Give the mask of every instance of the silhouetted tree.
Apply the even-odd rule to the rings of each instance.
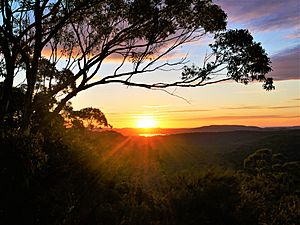
[[[31,0],[3,0],[1,4],[0,39],[0,55],[2,68],[1,75],[5,77],[0,98],[0,126],[2,126],[7,109],[10,103],[14,78],[21,71],[25,71],[27,87],[24,104],[22,130],[28,130],[33,110],[34,87],[40,87],[41,81],[48,85],[48,89],[43,88],[49,99],[62,93],[61,98],[54,106],[52,110],[56,115],[62,110],[68,101],[82,91],[97,85],[112,83],[155,89],[175,86],[186,87],[197,87],[232,79],[238,82],[248,83],[253,80],[264,81],[264,87],[268,90],[273,89],[272,80],[265,77],[266,73],[271,70],[269,59],[259,43],[255,43],[251,35],[246,30],[232,30],[224,33],[226,26],[226,15],[224,11],[210,0],[173,1],[151,0],[93,0],[89,1],[73,0]],[[140,83],[131,78],[137,75],[162,69],[182,68],[185,62],[185,58],[178,60],[166,60],[167,55],[183,44],[200,39],[204,35],[210,33],[215,34],[216,43],[212,45],[212,54],[206,57],[203,67],[185,67],[180,81],[166,83]],[[120,62],[113,68],[112,73],[99,76],[99,71],[104,61],[117,58]],[[62,68],[59,73],[59,82],[52,86],[52,72],[58,69],[58,65]],[[134,66],[129,70],[124,66],[128,60]],[[39,72],[47,70],[47,76],[38,77]],[[49,64],[45,67],[43,55],[49,60]],[[213,76],[223,71],[224,76]]]
[[[102,112],[97,108],[87,107],[89,108],[84,108],[78,111],[71,111],[68,117],[67,116],[67,121],[68,119],[70,120],[73,127],[80,128],[87,127],[87,128],[92,130],[92,129],[96,128],[100,129],[104,127],[113,127],[109,124],[108,124],[107,120],[103,112]]]

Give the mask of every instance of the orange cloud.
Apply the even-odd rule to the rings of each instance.
[[[187,54],[186,53],[178,52],[172,52],[160,58],[158,61],[162,61],[179,60],[185,58],[186,58]],[[119,54],[111,54],[110,56],[104,59],[104,63],[108,63],[119,64],[123,62],[124,58],[124,57]],[[49,48],[44,48],[42,52],[42,56],[46,58],[48,58],[51,56],[52,52],[53,51]],[[64,55],[61,52],[62,49],[58,49],[57,52],[57,57],[60,58],[65,59],[68,57]],[[160,53],[159,53],[148,57],[147,58],[146,60],[150,62],[150,61],[154,60],[158,57]],[[127,63],[131,63],[131,59],[128,57],[125,62]],[[78,53],[80,56],[80,52],[76,52],[72,55],[74,56]]]

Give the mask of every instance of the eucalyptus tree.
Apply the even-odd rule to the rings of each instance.
[[[101,129],[107,127],[112,127],[108,122],[103,112],[96,108],[88,107],[82,109],[78,111],[71,110],[69,114],[67,116],[67,121],[68,119],[70,123],[69,125],[73,127],[85,127],[91,130],[96,129]]]
[[[210,0],[94,0],[89,1],[79,0],[1,0],[0,31],[0,58],[2,67],[1,74],[4,78],[1,96],[0,124],[4,124],[5,116],[10,101],[14,78],[26,74],[26,98],[23,111],[23,130],[27,130],[33,110],[32,103],[38,90],[44,94],[44,101],[55,98],[57,102],[51,106],[51,111],[56,115],[63,109],[67,102],[80,92],[97,85],[115,83],[152,89],[157,89],[171,87],[197,87],[216,83],[232,79],[246,84],[250,81],[257,80],[264,82],[264,88],[268,90],[273,88],[272,79],[265,76],[271,69],[269,58],[259,43],[254,42],[252,37],[247,30],[230,30],[226,32],[226,13],[217,5]],[[198,40],[208,34],[213,34],[215,38],[215,43],[211,45],[212,50],[211,54],[206,55],[202,67],[194,66],[187,66],[185,57],[175,60],[167,60],[169,55],[173,53],[178,47],[186,43]],[[182,77],[175,81],[150,83],[137,81],[134,77],[159,70],[167,70],[174,68],[182,68]],[[117,62],[108,75],[101,68],[105,62],[117,58]],[[128,69],[128,62],[133,65]],[[225,76],[215,76],[221,73]]]

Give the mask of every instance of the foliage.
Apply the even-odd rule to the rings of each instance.
[[[266,90],[270,90],[274,89],[272,78],[266,78],[265,75],[271,71],[270,60],[262,47],[260,43],[253,42],[253,38],[250,33],[246,30],[231,30],[225,33],[217,34],[215,35],[216,42],[213,44],[211,46],[216,58],[216,64],[224,63],[228,64],[226,68],[228,70],[227,75],[231,77],[234,81],[240,81],[246,84],[252,80],[264,81],[264,87]]]
[[[243,201],[241,207],[246,209],[249,205],[253,205],[257,208],[253,212],[253,218],[256,218],[256,223],[261,224],[296,224],[300,217],[299,204],[300,178],[299,174],[300,164],[299,162],[287,162],[281,154],[272,154],[272,151],[268,149],[260,149],[247,157],[244,162],[245,167],[250,175],[246,175],[241,184],[241,193]],[[287,207],[283,209],[283,205]]]
[[[193,81],[192,86],[199,86],[217,82],[212,78],[216,74],[220,75],[223,71],[226,75],[218,80],[222,81],[231,79],[237,82],[241,82],[245,84],[255,80],[264,82],[263,86],[265,90],[270,90],[274,89],[272,78],[266,78],[265,75],[271,71],[270,60],[262,47],[260,43],[255,43],[250,33],[246,30],[228,30],[227,32],[223,32],[215,34],[215,43],[209,45],[212,49],[212,54],[206,56],[204,66],[201,68],[193,66],[185,68],[182,74],[183,86],[188,85]]]
[[[201,220],[201,224],[239,224],[235,217],[236,209],[239,202],[239,197],[238,193],[239,189],[239,184],[234,174],[228,171],[223,173],[219,171],[202,171],[202,173],[186,174],[181,175],[169,184],[168,200],[170,201],[170,207],[172,207],[172,212],[175,218],[175,224],[188,224],[186,225],[198,224]]]
[[[72,110],[67,116],[67,120],[70,120],[71,122],[72,127],[77,128],[81,128],[86,127],[90,129],[91,130],[95,128],[101,129],[103,127],[113,127],[109,124],[108,124],[107,120],[103,112],[96,108],[88,107],[89,108],[84,108],[78,111],[74,111]]]

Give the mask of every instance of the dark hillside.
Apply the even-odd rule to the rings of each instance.
[[[283,153],[290,160],[300,160],[300,130],[282,130],[278,131],[244,131],[222,132],[194,133],[170,135],[171,136],[161,137],[168,142],[180,144],[190,151],[196,154],[199,151],[204,151],[211,155],[211,157],[216,157],[224,163],[234,166],[234,167],[242,165],[242,159],[244,158],[255,149],[266,148],[272,149],[274,153]]]
[[[119,136],[114,133],[95,133],[89,137],[89,142],[93,144],[86,149],[92,148],[100,157],[105,157],[104,163],[108,165],[110,170],[114,170],[114,164],[118,170],[126,171],[131,174],[140,175],[151,171],[152,175],[155,171],[161,174],[177,173],[181,171],[212,166],[218,166],[234,169],[239,169],[242,167],[244,158],[257,149],[266,148],[272,149],[274,153],[281,153],[291,161],[300,160],[300,130],[283,130],[279,131],[244,131],[222,132],[205,132],[191,133],[149,137],[133,137]]]

